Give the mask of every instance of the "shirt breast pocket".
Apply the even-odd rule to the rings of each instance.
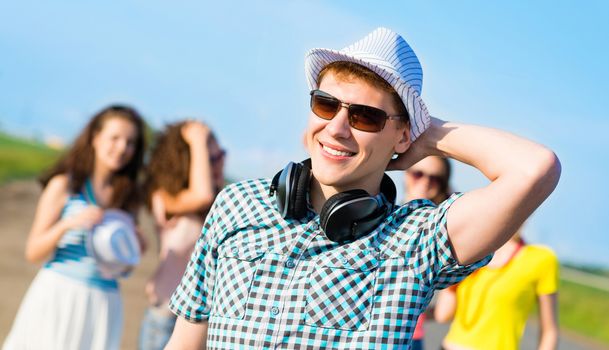
[[[370,322],[375,288],[375,283],[378,264],[376,253],[365,251],[336,251],[319,258],[313,262],[314,266],[307,282],[307,291],[305,313],[305,323],[314,326],[328,328],[350,330],[367,330]]]
[[[265,252],[253,248],[231,246],[222,248],[218,250],[218,254],[216,274],[214,285],[212,313],[219,316],[237,319],[241,319],[244,317],[245,309],[249,298],[249,294],[253,279],[256,272],[257,266]]]

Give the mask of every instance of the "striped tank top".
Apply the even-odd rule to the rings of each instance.
[[[118,290],[118,285],[116,279],[107,278],[102,275],[99,269],[96,261],[87,248],[87,236],[91,234],[91,230],[74,229],[66,232],[59,241],[54,255],[43,267],[43,268],[52,270],[63,275],[85,283],[89,286],[106,290]],[[60,218],[64,218],[76,215],[87,206],[92,204],[96,204],[91,185],[88,180],[85,185],[85,193],[79,193],[71,195],[63,209]]]

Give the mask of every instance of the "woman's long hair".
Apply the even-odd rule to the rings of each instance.
[[[145,191],[146,189],[146,201],[150,206],[152,193],[160,188],[172,195],[177,195],[180,191],[188,186],[189,178],[190,151],[189,146],[182,137],[181,130],[186,122],[179,122],[166,126],[164,131],[157,134],[155,140],[155,144],[151,152],[150,159],[147,165]]]
[[[132,212],[136,210],[140,200],[139,191],[137,183],[139,172],[143,163],[145,147],[144,131],[145,127],[143,119],[136,110],[130,107],[121,105],[111,105],[101,110],[92,118],[67,151],[55,164],[51,169],[43,174],[39,179],[42,186],[46,187],[51,178],[60,174],[67,174],[70,178],[70,189],[74,194],[82,191],[85,181],[91,176],[94,169],[95,153],[92,143],[94,137],[102,128],[107,120],[114,118],[121,118],[130,122],[137,128],[137,134],[135,145],[135,151],[130,161],[124,166],[113,174],[111,181],[113,192],[110,207],[123,209]]]
[[[146,202],[149,208],[151,208],[152,195],[157,190],[162,189],[171,195],[176,195],[181,191],[188,188],[190,177],[190,163],[191,159],[190,148],[182,136],[181,130],[187,122],[181,121],[166,126],[163,132],[157,134],[155,144],[151,152],[150,159],[147,166],[145,186]],[[211,133],[208,142],[216,142],[215,136]]]

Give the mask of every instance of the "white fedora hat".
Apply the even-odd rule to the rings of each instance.
[[[336,50],[319,48],[310,50],[305,57],[305,70],[307,82],[311,90],[318,88],[317,78],[321,70],[330,63],[340,61],[346,61],[359,64],[371,70],[387,81],[400,96],[410,116],[410,136],[412,142],[429,127],[430,117],[424,102],[420,97],[422,86],[422,70],[419,60],[407,42],[398,34],[386,28],[378,28],[364,38],[341,50]]]
[[[136,234],[134,221],[130,214],[123,211],[115,209],[109,209],[104,211],[104,216],[101,222],[93,228],[87,245],[91,253],[97,261],[100,267],[102,274],[108,277],[115,278],[128,276],[132,269],[139,263],[141,254],[138,240]]]

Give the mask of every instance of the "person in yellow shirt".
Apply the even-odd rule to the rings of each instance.
[[[434,313],[437,322],[446,322],[453,319],[450,329],[443,342],[443,349],[449,350],[506,349],[518,349],[527,319],[535,303],[538,304],[540,323],[540,339],[538,349],[556,349],[558,337],[557,314],[558,261],[553,251],[542,245],[526,245],[518,232],[510,240],[497,250],[489,265],[479,269],[460,283],[440,292]]]

